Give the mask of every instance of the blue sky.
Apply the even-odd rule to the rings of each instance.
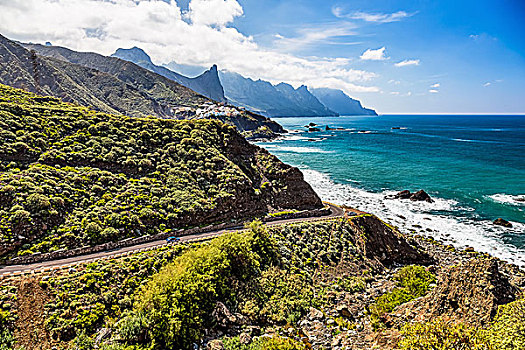
[[[205,68],[218,63],[219,68],[234,71],[255,79],[261,78],[276,83],[284,80],[295,86],[330,87],[339,88],[381,113],[525,113],[525,1],[409,1],[399,0],[395,1],[231,0],[0,0],[0,33],[16,40],[51,43],[79,50],[110,54],[120,47],[138,46],[146,50],[157,64],[175,63]]]
[[[375,61],[354,60],[351,66],[380,74],[371,83],[380,87],[382,93],[351,93],[367,104],[386,113],[471,113],[525,113],[525,1],[306,1],[257,1],[250,0],[242,2],[245,16],[235,22],[240,31],[253,36],[264,45],[276,45],[272,38],[276,32],[285,37],[295,37],[302,28],[320,28],[351,23],[355,26],[354,35],[329,38],[329,44],[314,42],[296,50],[294,54],[307,55],[358,58],[365,50],[385,47],[387,60]],[[420,65],[397,67],[393,64],[406,59],[418,59]],[[401,12],[407,13],[405,17],[391,18],[382,16]],[[374,15],[369,17],[367,22],[365,14]]]

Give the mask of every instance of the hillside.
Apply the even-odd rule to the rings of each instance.
[[[31,51],[0,35],[0,83],[42,94],[58,97],[67,102],[72,102],[91,107],[102,112],[140,117],[151,115],[163,118],[186,119],[213,118],[221,120],[235,126],[248,137],[273,137],[284,131],[280,125],[264,117],[238,110],[219,111],[220,107],[205,97],[175,82],[129,62],[92,53],[77,53],[68,49],[42,46],[48,56],[39,54],[35,51]],[[35,45],[31,48],[38,49],[40,46]],[[198,114],[199,109],[204,113]]]
[[[249,78],[246,78],[236,73],[225,71],[220,71],[219,76],[224,89],[224,93],[229,102],[237,106],[246,108],[255,112],[272,117],[299,116],[332,116],[338,114],[327,108],[303,86],[295,89],[289,84],[281,83],[275,86],[269,82],[261,80],[255,81]]]
[[[218,76],[217,66],[214,66],[197,77],[190,78],[175,72],[165,67],[156,65],[152,62],[150,57],[142,49],[135,47],[128,49],[119,48],[112,56],[128,61],[132,62],[142,67],[172,80],[197,92],[209,98],[218,102],[226,102],[226,98],[224,96],[224,91]]]
[[[216,120],[177,121],[154,118],[136,118],[100,113],[50,97],[45,97],[0,85],[0,257],[41,253],[90,245],[188,227],[262,216],[272,211],[318,208],[322,206],[320,199],[304,180],[300,171],[283,163],[263,149],[249,143],[233,127]]]
[[[472,252],[459,252],[428,239],[406,238],[374,216],[362,214],[350,218],[265,227],[254,221],[246,232],[226,234],[209,242],[188,245],[175,244],[152,250],[51,271],[37,271],[32,275],[5,277],[0,285],[0,346],[30,349],[136,350],[187,349],[233,350],[324,350],[328,349],[441,350],[521,350],[524,344],[525,302],[520,298],[525,281],[523,272],[503,262]]]
[[[371,109],[365,108],[361,105],[361,102],[350,97],[340,90],[327,88],[318,88],[314,89],[310,89],[311,93],[322,103],[329,108],[334,111],[341,115],[378,115],[375,111]]]

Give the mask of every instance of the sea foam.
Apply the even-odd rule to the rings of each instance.
[[[420,202],[415,202],[408,200],[393,200],[384,198],[397,192],[393,191],[385,191],[378,193],[366,191],[348,184],[336,183],[327,175],[308,168],[302,168],[306,181],[310,184],[323,200],[338,204],[342,204],[374,214],[399,228],[404,232],[411,232],[415,231],[419,234],[432,237],[459,248],[470,246],[481,252],[485,252],[521,266],[525,266],[525,250],[505,243],[502,238],[502,232],[519,234],[525,232],[525,224],[511,222],[515,226],[511,229],[494,226],[489,220],[476,220],[463,214],[471,209],[462,206],[456,201],[433,196],[434,203]]]

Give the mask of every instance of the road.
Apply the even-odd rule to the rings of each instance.
[[[109,258],[124,254],[143,250],[147,250],[167,244],[166,240],[159,240],[132,246],[119,248],[107,251],[61,259],[41,262],[32,264],[20,265],[13,265],[0,267],[0,276],[4,275],[17,274],[35,270],[61,267],[76,264],[89,262],[103,258]],[[328,203],[331,210],[331,214],[319,217],[301,218],[278,220],[265,223],[266,226],[271,226],[294,223],[318,221],[333,218],[344,217],[344,211],[341,207]],[[179,243],[190,242],[196,240],[201,240],[216,237],[228,232],[242,231],[245,227],[238,227],[195,234],[180,237]]]

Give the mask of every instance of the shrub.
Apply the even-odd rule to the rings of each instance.
[[[251,230],[243,234],[235,233],[227,234],[187,252],[165,267],[140,291],[135,309],[136,312],[143,313],[148,322],[149,336],[153,349],[163,349],[167,348],[186,349],[201,338],[204,328],[212,326],[210,316],[218,300],[228,304],[234,303],[235,299],[234,286],[248,282],[252,277],[260,275],[260,270],[273,261],[274,249],[264,229],[260,224],[252,224]]]
[[[399,350],[492,350],[484,341],[479,339],[477,330],[462,323],[456,323],[452,321],[447,321],[441,318],[422,323],[410,323],[405,325],[401,330],[401,339],[398,345]]]
[[[496,349],[503,349],[512,350],[525,349],[525,299],[521,299],[519,300],[505,305],[501,305],[495,318],[488,331],[486,332],[485,337],[490,344]]]
[[[424,267],[416,265],[410,265],[402,268],[394,277],[397,282],[397,286],[390,292],[383,295],[376,299],[375,303],[370,306],[369,308],[374,326],[376,327],[380,325],[379,320],[384,314],[389,313],[398,306],[426,294],[430,288],[431,284],[435,282],[435,276],[424,268]]]

